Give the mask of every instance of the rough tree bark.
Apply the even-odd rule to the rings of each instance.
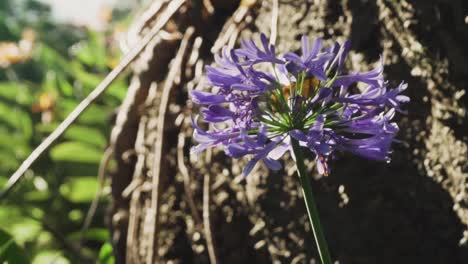
[[[203,66],[212,63],[214,54],[223,44],[234,45],[241,38],[258,37],[259,32],[271,33],[273,1],[257,1],[187,0],[178,10],[133,67],[133,76],[126,99],[119,111],[111,138],[118,170],[112,172],[112,238],[118,263],[306,263],[317,256],[292,163],[285,161],[285,171],[273,173],[260,165],[247,179],[240,175],[245,162],[228,159],[220,150],[214,150],[197,157],[188,155],[192,142],[190,120],[194,111],[187,95],[188,91],[202,85]],[[468,12],[468,4],[461,0],[432,0],[406,1],[390,0],[294,1],[278,0],[279,12],[276,43],[278,52],[299,48],[299,39],[302,34],[325,38],[328,44],[350,38],[352,42],[349,67],[366,70],[383,54],[388,80],[405,80],[410,84],[407,93],[413,101],[407,106],[408,114],[401,119],[400,144],[395,144],[392,163],[386,164],[368,161],[344,154],[331,163],[331,177],[317,178],[312,161],[308,163],[322,220],[333,258],[341,263],[467,263],[468,255],[465,243],[468,238],[467,152],[466,91],[468,69],[465,64],[468,53],[463,47],[468,41],[468,33],[465,17]],[[177,1],[154,0],[136,20],[129,34],[129,46],[136,41]]]

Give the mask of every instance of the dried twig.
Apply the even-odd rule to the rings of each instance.
[[[140,41],[142,35],[146,35],[141,31],[144,29],[150,28],[150,23],[158,16],[160,12],[169,0],[162,0],[160,1],[152,1],[150,5],[144,9],[144,12],[140,14],[135,14],[131,17],[134,17],[134,22],[133,20],[132,25],[128,30],[125,38],[121,41],[120,46],[123,52],[128,51],[130,46],[131,48],[136,42]]]
[[[211,221],[210,211],[211,191],[211,171],[206,166],[204,171],[203,194],[203,222],[205,239],[207,244],[208,254],[209,254],[210,262],[216,264],[218,260],[216,252],[215,240],[213,235]],[[210,164],[212,156],[212,149],[207,149],[205,157],[205,164]]]
[[[133,176],[133,180],[129,186],[134,186],[131,191],[132,196],[130,202],[130,207],[127,237],[127,240],[126,247],[127,245],[126,260],[127,263],[133,263],[137,260],[132,259],[136,256],[135,248],[137,245],[136,241],[138,236],[137,229],[137,222],[140,216],[138,208],[138,202],[140,195],[140,190],[139,186],[142,184],[143,180],[141,179],[145,161],[145,154],[141,152],[144,144],[145,128],[147,122],[147,118],[142,117],[140,121],[138,132],[135,145],[138,153],[139,152]],[[126,190],[121,194],[125,197],[127,197],[131,194]]]
[[[145,146],[146,127],[148,122],[148,116],[142,116],[139,124],[138,131],[135,143],[135,149],[138,154],[132,181],[122,194],[122,196],[127,197],[131,194],[129,220],[128,224],[126,261],[128,263],[133,263],[137,262],[136,256],[138,254],[136,249],[138,244],[136,243],[138,236],[138,221],[141,213],[139,201],[141,193],[141,185],[144,181],[144,176],[143,172],[145,167],[147,149]],[[151,104],[155,97],[157,92],[157,85],[154,81],[150,86],[147,98],[144,105],[148,106]]]
[[[105,151],[100,163],[98,171],[98,181],[99,185],[95,195],[88,211],[82,227],[81,232],[79,244],[81,247],[83,240],[84,236],[90,225],[97,209],[101,195],[103,189],[105,184],[105,173],[108,165],[112,157],[113,152],[113,148],[108,147]]]
[[[70,252],[74,255],[83,263],[91,263],[92,259],[81,252],[81,251],[80,247],[75,244],[74,244],[69,241],[54,227],[43,220],[34,216],[27,210],[23,208],[22,210],[21,210],[24,215],[31,219],[40,223],[44,230],[45,230],[52,234],[53,237],[59,242],[62,247]]]
[[[188,204],[195,222],[196,226],[202,225],[202,220],[199,214],[194,201],[193,195],[190,184],[191,180],[190,177],[189,172],[185,164],[184,157],[185,136],[183,132],[181,132],[178,137],[177,156],[177,161],[179,170],[183,176],[184,182],[184,187],[187,199]]]
[[[157,234],[159,203],[161,193],[159,189],[160,185],[160,174],[162,162],[162,151],[163,147],[166,113],[169,103],[169,96],[175,80],[179,73],[180,75],[183,58],[186,53],[190,40],[195,31],[193,27],[191,27],[186,30],[179,49],[169,72],[162,91],[157,123],[157,132],[156,141],[154,147],[154,161],[152,169],[153,185],[151,195],[151,210],[154,216],[154,221],[152,231],[154,239],[149,241],[147,259],[147,263],[154,263],[155,261]]]
[[[165,25],[170,18],[181,6],[186,0],[172,0],[167,9],[148,34],[144,36],[137,46],[128,52],[119,63],[104,79],[65,119],[33,152],[29,156],[20,166],[18,169],[9,179],[6,186],[0,194],[0,199],[3,199],[9,192],[19,181],[25,173],[37,159],[43,153],[69,128],[82,113],[88,107],[96,100],[123,71],[127,68],[130,63],[134,61],[147,45]]]
[[[213,14],[214,12],[214,8],[210,0],[203,0],[203,4],[205,8],[209,14]]]
[[[249,14],[249,12],[254,6],[260,2],[255,0],[243,0],[237,9],[232,16],[224,25],[222,30],[220,34],[213,45],[211,49],[211,53],[217,53],[224,45],[228,44],[233,46],[242,26],[242,23]]]
[[[277,35],[278,13],[279,15],[279,5],[278,0],[271,0],[273,1],[272,14],[271,26],[270,39],[270,44],[274,45],[276,41]]]
[[[205,238],[207,245],[208,252],[211,264],[215,264],[218,262],[214,242],[215,241],[212,233],[210,213],[210,204],[211,196],[210,194],[211,190],[210,185],[211,187],[211,176],[208,170],[204,175],[203,192],[203,222],[204,228]]]

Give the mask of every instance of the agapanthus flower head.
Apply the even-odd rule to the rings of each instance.
[[[401,112],[401,104],[409,101],[408,97],[400,94],[408,86],[402,82],[396,89],[389,89],[388,84],[383,77],[383,61],[381,60],[376,68],[368,72],[344,73],[344,64],[350,45],[346,41],[342,46],[337,43],[330,47],[323,49],[323,40],[317,39],[311,43],[308,37],[302,37],[302,47],[301,54],[290,52],[283,55],[276,55],[274,46],[268,43],[266,36],[261,34],[261,45],[257,45],[254,41],[242,41],[242,48],[231,50],[225,48],[220,56],[215,57],[217,67],[206,66],[206,76],[212,89],[210,92],[196,90],[191,92],[192,101],[201,106],[203,121],[210,124],[209,129],[204,131],[198,124],[198,115],[194,120],[194,138],[200,144],[192,148],[192,152],[198,153],[210,147],[222,146],[227,155],[238,159],[248,155],[252,157],[244,170],[245,175],[249,174],[257,162],[262,161],[271,169],[276,170],[281,168],[280,158],[289,150],[294,158],[291,144],[291,140],[297,140],[302,147],[307,148],[315,155],[319,172],[326,175],[329,173],[328,160],[336,150],[347,151],[366,158],[376,160],[389,160],[391,145],[398,130],[397,124],[391,121],[396,111]]]

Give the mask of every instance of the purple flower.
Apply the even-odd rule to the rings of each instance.
[[[264,62],[277,63],[281,64],[284,63],[282,60],[276,57],[274,45],[269,44],[268,40],[264,34],[262,33],[260,37],[263,49],[263,50],[256,45],[253,40],[242,40],[242,48],[235,50],[235,54],[240,57],[244,57],[246,64],[250,65],[259,63]]]
[[[312,46],[310,46],[308,37],[304,36],[302,38],[302,55],[300,56],[292,52],[287,52],[284,56],[287,62],[286,64],[289,71],[293,73],[305,72],[312,75],[318,79],[322,81],[327,81],[326,70],[325,66],[334,56],[334,54],[330,52],[321,52],[323,42],[320,38],[315,40]]]
[[[194,104],[202,105],[201,112],[204,122],[210,125],[208,130],[202,129],[197,122],[198,116],[194,121],[194,139],[200,143],[191,150],[198,153],[209,147],[222,146],[226,154],[234,158],[252,157],[244,169],[244,174],[248,175],[260,160],[270,169],[277,170],[281,168],[280,158],[289,150],[293,157],[291,141],[296,139],[301,146],[310,150],[315,156],[319,173],[329,175],[329,168],[327,162],[336,150],[347,151],[369,159],[389,161],[391,145],[398,131],[398,126],[392,120],[396,112],[402,112],[401,105],[409,101],[408,97],[400,94],[408,87],[403,81],[396,89],[388,89],[388,84],[383,77],[383,61],[374,69],[368,72],[344,73],[346,57],[349,51],[350,43],[346,41],[342,46],[337,43],[324,49],[323,40],[317,39],[311,44],[308,37],[303,36],[301,54],[289,52],[283,55],[276,55],[274,46],[268,43],[267,36],[260,34],[261,45],[256,45],[253,40],[243,41],[241,48],[234,50],[223,49],[220,56],[215,56],[216,66],[206,66],[206,77],[213,88],[211,92],[199,91],[191,91],[191,97]],[[360,83],[368,86],[365,90],[356,92],[350,86]]]
[[[202,91],[192,91],[191,95],[192,97],[192,101],[197,104],[206,105],[210,105],[227,102],[226,96],[225,96],[218,94],[214,94]]]
[[[235,116],[233,112],[219,105],[213,104],[215,105],[211,105],[207,108],[202,108],[201,111],[203,115],[205,121],[208,122],[214,123],[223,122],[230,120],[232,120]]]
[[[368,84],[374,87],[381,87],[384,85],[383,72],[383,59],[381,59],[378,66],[374,69],[368,72],[363,73],[355,72],[351,74],[347,75],[338,76],[332,85],[336,86],[348,86],[354,83],[360,82]]]

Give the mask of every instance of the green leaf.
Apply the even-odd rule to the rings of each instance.
[[[99,130],[88,127],[82,126],[76,126],[76,125],[72,127],[65,133],[65,138],[78,141],[92,145],[97,147],[100,149],[104,148],[104,147],[106,143],[106,139],[103,135]]]
[[[13,237],[6,232],[0,229],[0,263],[6,263],[25,264],[30,263],[27,255],[25,251],[14,241]]]
[[[41,91],[50,93],[53,92],[58,91],[58,87],[57,83],[58,83],[57,79],[57,75],[55,71],[50,70],[46,72],[45,79],[44,79],[41,85]]]
[[[19,158],[24,158],[31,150],[31,149],[28,145],[29,142],[25,141],[21,136],[12,136],[10,131],[4,127],[0,127],[0,152],[3,152],[11,157],[12,156],[18,159]]]
[[[0,100],[2,99],[8,101],[13,102],[16,104],[23,106],[29,106],[32,102],[32,96],[29,91],[27,87],[25,85],[15,82],[0,82]]]
[[[97,87],[100,82],[101,82],[102,78],[101,76],[91,73],[90,73],[83,68],[81,64],[75,62],[71,64],[71,69],[73,73],[72,73],[75,78],[84,85],[86,91],[88,92]]]
[[[41,232],[42,231],[42,227],[40,223],[33,219],[24,217],[24,215],[23,214],[20,218],[10,225],[9,230],[14,236],[17,242],[22,244],[27,242],[34,241]]]
[[[89,228],[85,233],[83,237],[84,239],[94,241],[99,241],[104,242],[109,240],[110,238],[109,230],[106,228]],[[70,234],[68,238],[73,241],[77,241],[80,240],[81,236],[81,231],[79,232],[75,232],[71,234]]]
[[[0,169],[3,171],[8,171],[16,169],[19,165],[19,161],[11,156],[11,153],[7,153],[2,151],[0,153],[0,161],[1,159],[0,165]]]
[[[24,197],[25,201],[30,202],[46,202],[51,197],[51,193],[48,191],[41,191],[33,190],[35,191],[30,191],[24,194]]]
[[[124,78],[121,78],[117,80],[109,87],[108,92],[109,95],[115,98],[120,102],[122,102],[124,99],[127,93],[128,84],[127,83]]]
[[[106,111],[103,107],[95,105],[91,106],[83,113],[79,119],[79,122],[83,124],[87,124],[91,125],[93,124],[102,126],[106,124],[108,116],[108,111]]]
[[[41,251],[41,252],[37,254],[34,258],[32,263],[35,264],[53,263],[56,264],[67,264],[71,263],[69,260],[64,257],[62,252],[58,251]]]
[[[88,33],[88,38],[89,38],[87,42],[82,42],[78,44],[75,50],[75,54],[80,61],[88,66],[95,67],[100,70],[106,70],[106,53],[105,40],[103,35],[95,31],[90,30]]]
[[[58,72],[67,72],[69,68],[69,61],[57,51],[50,47],[46,44],[42,42],[35,47],[35,52],[36,60],[44,67],[50,70],[54,70]]]
[[[114,264],[115,262],[115,258],[114,260],[112,245],[109,243],[105,243],[101,248],[99,254],[98,264]]]
[[[73,95],[74,87],[66,80],[65,76],[59,75],[57,75],[57,79],[60,90],[65,96],[71,96]]]
[[[91,202],[95,196],[97,189],[99,185],[96,177],[92,176],[83,176],[79,177],[75,177],[71,178],[60,187],[60,192],[64,197],[72,202],[79,203]]]
[[[22,136],[23,136],[25,140],[29,140],[32,135],[32,122],[28,113],[21,109],[21,108],[0,102],[0,122],[2,122],[13,129],[16,132],[20,132]]]
[[[65,142],[55,146],[52,148],[50,154],[52,159],[55,161],[78,162],[83,163],[99,163],[102,155],[101,151],[100,151],[93,146],[88,144],[86,144],[79,142],[73,141],[71,142]]]
[[[6,176],[1,175],[0,178],[0,186],[5,186],[5,185],[7,182],[8,181],[8,177]],[[0,210],[0,216],[1,214],[1,208]]]
[[[106,139],[104,135],[97,129],[85,126],[76,125],[72,125],[64,134],[64,138],[70,140],[77,141],[95,146],[100,149],[104,147],[106,143]],[[37,125],[37,130],[41,132],[49,134],[57,128],[58,123],[48,124],[44,124],[42,123]]]
[[[100,126],[105,125],[107,118],[108,111],[106,111],[104,107],[95,104],[88,107],[81,115],[78,119],[79,124],[94,125],[98,125]],[[63,99],[57,102],[58,111],[57,112],[60,118],[64,119],[75,109],[79,102],[75,100]]]

